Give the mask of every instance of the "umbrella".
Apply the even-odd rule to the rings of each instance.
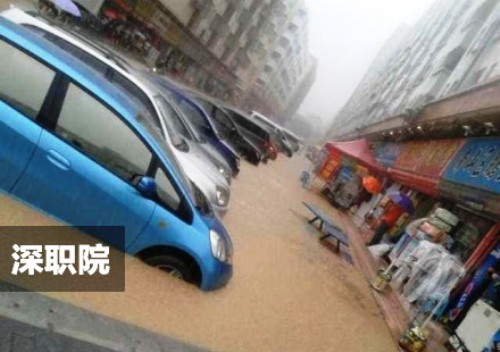
[[[398,191],[397,192],[393,192],[388,194],[389,198],[406,212],[411,215],[414,211],[414,206],[412,201],[405,193]]]
[[[57,7],[63,11],[64,11],[76,17],[81,17],[81,13],[79,9],[75,3],[73,1],[69,0],[51,0],[52,3]]]
[[[380,183],[375,177],[371,176],[365,176],[362,181],[363,187],[370,193],[375,194],[380,192],[382,188],[381,184]]]

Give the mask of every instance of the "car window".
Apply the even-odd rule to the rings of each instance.
[[[40,62],[32,58],[20,50],[3,41],[0,41],[0,99],[33,120],[38,115],[53,80],[55,76],[55,72]]]
[[[199,130],[207,127],[207,123],[202,113],[191,104],[187,100],[182,97],[175,95],[175,99],[178,105],[184,114],[186,118],[188,118],[191,123]]]
[[[218,124],[222,128],[226,130],[227,131],[229,131],[234,128],[234,126],[232,122],[225,112],[220,109],[216,108],[215,110],[214,119]]]
[[[28,29],[35,33],[36,33],[78,59],[96,71],[104,75],[108,71],[107,65],[100,60],[76,46],[52,33],[33,25],[29,24],[24,24],[23,26]]]
[[[196,124],[196,120],[199,120],[200,115],[202,120],[203,118],[200,112],[196,109],[188,102],[184,99],[175,95],[175,105],[182,121],[189,133],[187,137],[199,143],[205,143],[205,138],[201,136],[202,130],[202,126]],[[195,122],[192,121],[195,120]]]
[[[148,118],[152,118],[152,122],[160,127],[160,123],[157,117],[158,115],[151,101],[144,91],[129,79],[120,73],[115,70],[111,81],[114,85],[118,87],[131,99],[132,99],[137,106],[144,111],[147,111],[149,114]]]
[[[157,171],[155,179],[157,186],[157,192],[158,196],[163,203],[169,208],[173,210],[178,210],[181,203],[181,200],[176,190],[170,180],[165,173],[160,167]]]
[[[70,42],[56,35],[38,27],[25,23],[25,27],[38,34],[78,59],[88,66],[102,75],[125,93],[140,108],[148,112],[153,117],[157,116],[155,109],[150,100],[144,92],[126,77],[95,56]],[[115,56],[110,57],[111,54],[107,54],[94,45],[79,37],[74,39],[84,41],[86,45],[92,46],[96,50],[119,66],[123,68],[115,59]],[[159,122],[154,120],[155,124]],[[127,72],[129,70],[123,69]]]
[[[169,103],[162,96],[158,95],[156,98],[166,125],[167,125],[167,131],[173,141],[179,139],[179,135],[183,136],[192,140],[192,136],[186,126],[183,122],[181,118]]]
[[[70,83],[56,127],[56,133],[113,172],[131,182],[135,176],[146,174],[153,155],[135,133],[112,111],[77,86]]]

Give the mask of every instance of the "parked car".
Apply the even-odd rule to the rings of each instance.
[[[299,151],[302,147],[303,143],[302,139],[300,138],[290,131],[286,129],[283,129],[283,133],[284,133],[287,139],[290,143],[293,149],[294,154],[295,153]]]
[[[224,159],[231,169],[232,175],[235,176],[239,173],[240,158],[235,150],[225,141],[219,137],[210,122],[206,113],[201,105],[194,101],[194,98],[190,96],[179,87],[165,77],[152,74],[151,79],[163,89],[168,92],[179,111],[191,128],[192,134],[196,135],[197,140],[206,148],[215,149]]]
[[[241,156],[246,160],[254,165],[258,165],[261,161],[266,163],[269,158],[266,149],[256,144],[251,140],[243,135],[241,131],[230,117],[228,112],[217,103],[210,98],[195,92],[190,92],[193,97],[206,113],[205,115],[205,123],[201,126],[209,134],[229,145]]]
[[[149,113],[80,61],[39,36],[0,17],[0,131],[0,190],[72,226],[125,226],[125,250],[151,265],[208,290],[225,286],[232,274],[232,244],[224,227],[214,214],[206,197],[184,177],[170,148],[151,123]]]
[[[232,107],[226,107],[226,111],[228,111],[233,121],[238,125],[248,138],[252,138],[256,143],[258,143],[267,150],[270,159],[275,160],[279,151],[273,139],[273,136],[269,129],[262,124],[245,113],[239,110]]]
[[[230,195],[229,185],[223,176],[211,162],[195,155],[186,140],[172,129],[167,129],[167,123],[173,123],[169,116],[172,111],[170,105],[161,97],[150,91],[140,81],[129,73],[134,71],[132,67],[123,68],[128,64],[124,61],[117,62],[115,57],[99,50],[99,46],[94,45],[90,46],[61,29],[54,27],[39,19],[29,15],[18,9],[14,8],[1,13],[1,16],[6,18],[13,22],[21,25],[51,42],[92,68],[95,74],[99,74],[127,95],[133,101],[144,110],[149,112],[153,125],[160,129],[162,134],[191,181],[199,188],[210,201],[217,212],[221,216],[226,213]]]
[[[258,123],[265,128],[270,132],[273,143],[277,146],[279,150],[289,157],[293,157],[293,147],[291,143],[287,138],[286,134],[284,133],[283,128],[263,115],[255,111],[251,111],[250,118],[254,121]]]
[[[169,105],[163,109],[169,111],[164,115],[169,117],[165,122],[168,129],[175,132],[177,136],[181,136],[189,147],[189,152],[196,156],[203,161],[210,161],[224,178],[228,185],[231,183],[232,173],[231,168],[224,158],[217,150],[207,143],[205,139],[200,135],[197,132],[189,122],[185,115],[176,103],[174,94],[168,90],[164,89],[152,82],[150,77],[136,72],[136,77],[140,79],[150,92],[160,96],[164,99],[164,103]],[[206,168],[212,167],[208,165]]]

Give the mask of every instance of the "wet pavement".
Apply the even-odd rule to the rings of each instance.
[[[359,264],[354,252],[354,267],[343,256],[332,252],[318,242],[317,233],[305,220],[311,216],[301,201],[310,201],[322,207],[337,221],[341,222],[340,215],[315,193],[301,188],[299,181],[300,172],[309,164],[300,156],[290,159],[281,156],[277,161],[257,167],[243,163],[241,173],[233,183],[230,210],[223,220],[235,243],[234,277],[226,288],[215,292],[205,293],[144,265],[134,258],[127,258],[126,291],[119,293],[50,293],[49,296],[100,314],[215,351],[328,351],[335,349],[350,351],[390,352],[398,350],[366,280],[358,268]],[[0,200],[0,225],[32,224],[52,224],[52,221],[3,196]]]
[[[37,328],[25,323],[21,323],[15,320],[0,317],[0,352],[34,352],[57,351],[88,352],[113,352],[114,350],[105,348],[88,343],[43,329]]]
[[[37,293],[21,291],[14,294],[0,294],[0,352],[127,352],[208,352],[207,350],[121,322],[117,320],[94,313]],[[7,292],[11,292],[20,288],[1,281],[0,290]]]

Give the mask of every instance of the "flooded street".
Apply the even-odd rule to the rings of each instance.
[[[333,215],[333,209],[317,195],[301,188],[299,181],[300,171],[309,164],[301,155],[290,159],[281,156],[277,161],[256,167],[244,163],[240,174],[232,186],[230,209],[224,221],[233,240],[235,249],[234,276],[227,287],[215,292],[205,293],[145,266],[135,259],[127,259],[126,292],[119,293],[50,293],[51,296],[73,304],[135,325],[216,351],[329,351],[333,350],[383,352],[397,350],[365,279],[355,266],[318,243],[315,230],[305,221],[310,215],[300,202],[310,201],[321,206]],[[1,225],[24,225],[29,217],[31,224],[51,224],[44,216],[35,215],[9,199],[2,198]]]

